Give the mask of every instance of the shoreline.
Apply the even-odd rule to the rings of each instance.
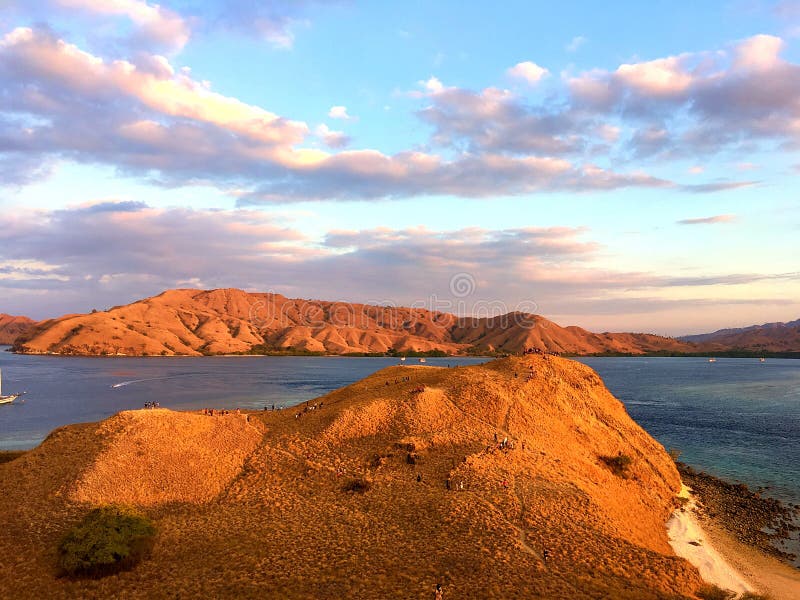
[[[773,600],[792,600],[800,598],[800,570],[794,568],[774,557],[764,553],[758,549],[741,543],[731,535],[720,525],[708,517],[695,513],[698,522],[710,543],[755,592],[766,595]]]
[[[0,344],[0,348],[10,353],[25,356],[43,356],[101,358],[167,358],[171,357],[188,358],[215,357],[280,357],[285,356],[377,358],[401,358],[402,354],[395,355],[377,352],[361,352],[339,353],[294,351],[247,352],[204,354],[129,354],[125,353],[111,354],[76,353],[65,353],[45,351],[20,351],[14,349],[15,344]],[[657,351],[636,353],[624,352],[602,352],[581,354],[568,352],[561,353],[545,351],[545,354],[551,354],[569,359],[584,358],[706,358],[729,359],[777,359],[800,360],[800,352],[758,352],[727,350],[720,350],[715,352],[679,352]],[[406,358],[486,358],[493,359],[511,356],[519,356],[519,352],[490,352],[486,354],[457,353],[453,354],[438,354],[436,350],[432,355],[420,350],[419,354],[406,354]]]
[[[795,542],[796,533],[800,527],[800,506],[785,502],[764,494],[760,487],[755,492],[742,483],[733,483],[698,470],[679,461],[676,465],[683,481],[692,491],[697,502],[697,513],[708,521],[715,523],[741,544],[757,549],[764,554],[795,567],[800,567],[797,555],[792,553],[793,548],[787,548],[787,542]]]
[[[676,554],[692,563],[708,583],[738,593],[765,594],[773,600],[793,600],[800,597],[800,570],[788,563],[796,557],[774,546],[774,542],[787,539],[795,527],[792,523],[796,518],[798,510],[770,498],[764,498],[740,484],[733,484],[679,464],[678,467],[682,477],[682,490],[678,497],[683,498],[684,504],[676,509],[667,524],[669,542]],[[779,524],[772,534],[765,533],[762,528]]]
[[[676,509],[666,524],[669,542],[675,554],[687,560],[697,568],[703,580],[708,583],[739,594],[756,591],[755,587],[745,577],[731,562],[728,557],[723,555],[707,534],[706,530],[699,523],[696,500],[684,483],[678,497],[685,501],[684,505]]]

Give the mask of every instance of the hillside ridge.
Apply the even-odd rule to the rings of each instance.
[[[368,353],[439,352],[450,354],[520,353],[527,349],[570,354],[625,353],[637,354],[656,351],[686,352],[696,350],[694,346],[671,338],[641,333],[593,333],[577,326],[562,327],[542,316],[516,312],[490,317],[464,317],[418,308],[380,306],[320,300],[290,299],[279,294],[246,292],[236,289],[197,290],[193,289],[174,289],[127,305],[82,315],[70,315],[41,322],[15,342],[16,352],[91,355],[189,355],[282,352],[332,354]]]
[[[18,337],[30,333],[34,328],[36,324],[32,319],[24,316],[16,316],[0,313],[0,344],[13,344]]]
[[[800,351],[800,319],[788,322],[774,322],[738,328],[727,328],[704,334],[681,336],[678,339],[684,342],[698,344],[710,349],[731,350],[745,350],[755,352],[795,352]]]

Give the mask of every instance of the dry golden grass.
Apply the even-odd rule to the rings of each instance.
[[[263,428],[249,423],[246,416],[233,414],[214,416],[172,412],[165,409],[125,411],[103,422],[95,434],[105,441],[105,448],[82,474],[69,493],[70,500],[98,505],[116,503],[146,506],[171,502],[207,502],[217,496],[241,470],[244,461],[262,440]]]
[[[679,487],[679,477],[666,451],[633,422],[591,369],[573,361],[538,356],[500,360],[484,366],[443,369],[419,367],[393,367],[321,398],[324,407],[295,417],[296,410],[251,414],[251,424],[264,423],[256,443],[240,417],[209,417],[160,411],[127,412],[99,425],[64,428],[36,450],[0,467],[0,553],[9,560],[0,562],[0,597],[401,598],[430,598],[436,582],[443,584],[446,598],[584,598],[655,599],[692,598],[701,583],[695,568],[671,553],[664,525]],[[72,582],[55,579],[53,549],[59,535],[89,510],[86,502],[136,497],[140,486],[148,491],[137,502],[159,530],[152,557],[132,571],[97,581]],[[598,458],[621,452],[633,458],[628,479],[617,478]],[[158,459],[139,466],[139,439],[156,445]],[[213,459],[223,454],[235,457],[202,470],[185,456]],[[158,491],[184,472],[197,476],[180,478],[179,491]],[[514,443],[514,449],[497,450],[494,435]],[[348,481],[368,482],[368,490],[346,491]],[[528,367],[535,366],[536,377],[527,382]]]

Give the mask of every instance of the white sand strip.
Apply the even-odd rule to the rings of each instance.
[[[667,523],[669,542],[676,554],[692,563],[699,571],[702,578],[707,582],[740,594],[747,591],[754,591],[741,574],[732,567],[728,563],[716,550],[711,544],[699,524],[694,514],[695,506],[694,500],[690,497],[688,488],[683,486],[679,497],[684,497],[689,499],[685,506],[675,511]]]

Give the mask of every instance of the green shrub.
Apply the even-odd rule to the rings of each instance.
[[[632,459],[631,457],[620,452],[615,456],[600,456],[600,458],[609,468],[615,475],[627,479],[629,474],[629,468],[632,463]]]
[[[77,577],[100,577],[133,568],[140,560],[148,555],[152,547],[156,530],[148,519],[128,508],[117,506],[107,506],[92,510],[83,520],[66,533],[59,546],[58,565],[62,575]]]
[[[350,479],[344,484],[343,489],[344,491],[353,492],[363,493],[369,490],[371,486],[370,482],[362,478],[353,478],[355,479]]]
[[[735,593],[721,588],[715,585],[706,584],[697,590],[696,595],[703,600],[732,600],[736,597]]]

